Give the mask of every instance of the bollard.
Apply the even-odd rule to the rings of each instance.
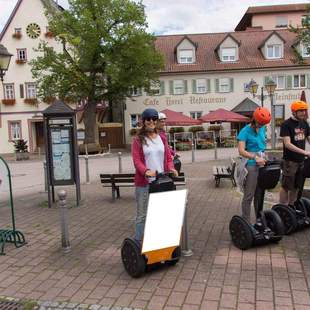
[[[46,192],[48,191],[48,187],[47,172],[47,168],[46,161],[43,161],[44,177],[44,191]]]
[[[187,221],[187,208],[186,206],[185,210],[183,226],[182,231],[182,245],[181,243],[182,254],[183,256],[188,257],[193,255],[193,251],[190,249],[189,248],[188,236]]]
[[[86,176],[86,184],[90,184],[89,168],[89,164],[88,160],[89,162],[88,154],[83,158],[85,158],[85,162]]]
[[[192,162],[195,162],[195,145],[196,144],[192,143]]]
[[[215,140],[214,149],[214,159],[217,160],[218,159],[217,148],[217,143]]]
[[[108,153],[111,153],[111,146],[112,145],[108,144]]]
[[[40,160],[41,158],[41,149],[42,148],[38,147],[38,156]]]
[[[119,167],[119,173],[122,173],[122,161],[121,157],[122,153],[120,152],[118,152]]]
[[[59,205],[60,211],[61,231],[62,249],[65,254],[70,252],[71,248],[69,240],[68,221],[68,211],[66,203],[66,196],[67,194],[65,190],[60,190],[58,191]]]

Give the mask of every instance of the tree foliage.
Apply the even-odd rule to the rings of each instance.
[[[41,41],[37,50],[41,54],[31,63],[33,76],[38,84],[38,96],[44,99],[57,97],[73,102],[77,102],[81,100],[88,100],[84,113],[84,120],[86,132],[86,143],[95,141],[96,104],[104,100],[108,102],[111,110],[113,104],[118,103],[128,97],[132,87],[150,89],[151,83],[158,79],[158,73],[163,65],[163,57],[155,48],[155,37],[147,32],[147,26],[144,8],[141,2],[135,2],[128,0],[69,0],[69,10],[60,11],[53,6],[50,0],[44,0],[46,7],[46,15],[49,21],[49,28],[59,45],[59,49],[53,49],[47,42]]]

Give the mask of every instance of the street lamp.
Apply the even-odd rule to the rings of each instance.
[[[251,80],[248,85],[250,92],[253,96],[254,97],[258,97],[261,101],[261,105],[263,108],[264,104],[264,100],[266,97],[264,94],[264,87],[261,87],[261,95],[256,95],[258,88],[259,85],[252,79]]]
[[[275,140],[276,142],[275,133],[275,116],[274,99],[274,95],[277,84],[270,78],[266,81],[265,87],[271,100],[271,118],[272,116],[271,123],[271,146],[273,150],[275,147]],[[249,89],[253,96],[254,98],[256,94],[258,89],[258,85],[252,78],[248,85]],[[261,96],[260,94],[261,102],[261,106],[263,107],[264,98],[266,97],[264,94],[264,87],[261,87]]]
[[[0,78],[3,83],[3,78],[5,74],[5,73],[8,69],[10,62],[11,58],[13,55],[9,53],[7,49],[1,44],[0,45]]]
[[[271,148],[274,149],[275,149],[276,138],[275,135],[275,114],[274,99],[274,95],[277,84],[271,79],[269,79],[265,85],[266,88],[271,100]]]

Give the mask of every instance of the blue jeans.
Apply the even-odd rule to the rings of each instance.
[[[135,190],[135,194],[137,210],[135,225],[135,236],[134,238],[139,241],[142,241],[144,232],[144,229],[146,217],[148,203],[149,191],[149,185],[143,187],[137,186],[136,186]]]

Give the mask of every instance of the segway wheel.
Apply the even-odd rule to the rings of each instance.
[[[305,197],[301,197],[300,200],[301,204],[302,203],[306,210],[308,218],[309,216],[310,218],[310,199]]]
[[[231,236],[233,242],[236,247],[242,250],[245,250],[251,247],[253,243],[253,237],[252,230],[249,223],[246,220],[239,216],[233,216],[230,222],[229,228]]]
[[[288,235],[295,231],[297,227],[297,220],[295,212],[289,207],[285,205],[279,204],[272,206],[272,210],[274,210],[280,217],[284,226],[284,234],[287,235]]]
[[[176,247],[172,254],[172,259],[168,261],[166,261],[166,264],[171,265],[169,266],[173,266],[176,265],[180,258],[181,254],[181,247],[179,246],[177,247]]]
[[[279,217],[278,213],[273,210],[265,210],[264,213],[266,219],[267,225],[270,228],[272,232],[274,232],[276,236],[272,237],[272,242],[279,242],[284,234],[285,230],[284,225],[282,221],[280,215]]]
[[[141,255],[141,250],[140,248],[135,241],[129,238],[126,238],[123,243],[122,245],[121,252],[122,261],[125,269],[129,275],[135,278],[139,277],[145,272],[146,268],[146,262],[144,256]]]

